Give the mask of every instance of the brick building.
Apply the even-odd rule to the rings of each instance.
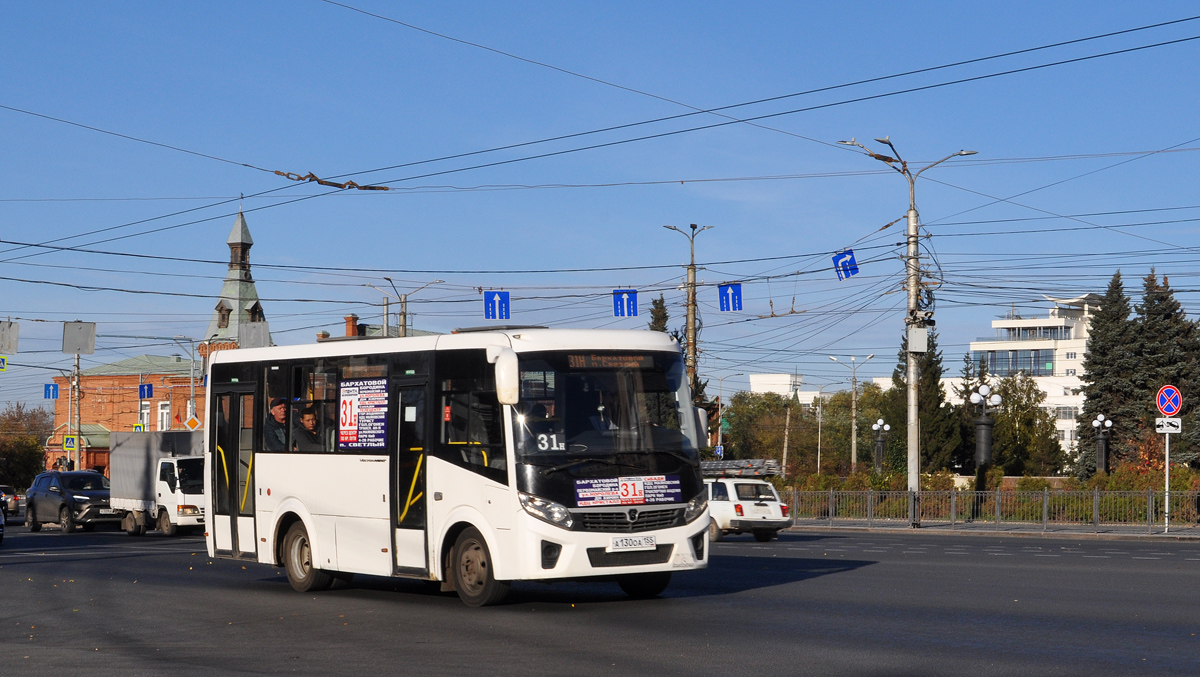
[[[98,469],[107,474],[109,463],[109,433],[116,431],[132,432],[139,423],[145,431],[182,430],[190,412],[192,360],[178,355],[166,356],[143,355],[82,370],[80,376],[80,434],[79,467]],[[195,415],[203,423],[205,410],[204,365],[201,360],[217,350],[271,345],[270,331],[250,272],[249,251],[253,244],[244,216],[239,213],[226,244],[230,250],[229,267],[204,340],[198,342],[195,369]],[[67,464],[74,454],[63,451],[63,436],[76,432],[69,377],[55,377],[61,397],[55,401],[54,415],[55,429],[47,443],[46,468]],[[148,398],[140,398],[140,385],[151,385],[152,395]]]

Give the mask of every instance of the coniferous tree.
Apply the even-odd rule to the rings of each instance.
[[[1099,309],[1091,316],[1088,340],[1083,362],[1084,404],[1076,424],[1077,452],[1075,474],[1082,478],[1090,477],[1096,471],[1095,432],[1091,423],[1100,414],[1115,421],[1110,440],[1110,457],[1119,440],[1128,438],[1137,428],[1134,402],[1136,395],[1133,379],[1138,364],[1133,349],[1133,332],[1130,301],[1124,290],[1121,273],[1118,269],[1111,279]],[[1114,459],[1109,458],[1110,470]]]
[[[955,456],[955,465],[960,474],[973,475],[975,470],[976,430],[975,421],[979,414],[977,406],[970,403],[970,396],[983,384],[991,385],[988,375],[986,361],[982,359],[977,363],[968,352],[964,356],[962,369],[960,373],[961,383],[953,387],[955,395],[962,400],[963,404],[956,408],[960,427],[961,442]]]
[[[920,425],[920,468],[923,473],[952,468],[956,454],[962,443],[960,424],[956,410],[946,399],[941,384],[943,370],[941,353],[937,346],[937,332],[929,329],[928,351],[918,357],[918,413]],[[897,446],[905,448],[904,456],[907,460],[907,402],[906,377],[907,333],[902,338],[898,361],[892,377],[894,395],[889,404],[888,415],[896,421],[887,420],[893,426],[888,445],[889,460],[894,457]],[[897,469],[907,467],[906,459]]]
[[[650,331],[668,332],[669,315],[664,297],[661,293],[657,299],[652,299],[651,304],[650,315],[651,319],[648,325]]]
[[[1160,415],[1155,406],[1154,397],[1161,385],[1175,384],[1187,398],[1188,394],[1200,395],[1200,364],[1200,336],[1195,323],[1189,321],[1164,276],[1161,285],[1152,269],[1144,279],[1142,303],[1137,306],[1133,342],[1137,362],[1132,376],[1134,396],[1126,414],[1139,429],[1136,433],[1143,447],[1155,443],[1154,419]],[[1196,458],[1200,432],[1195,428],[1200,419],[1193,399],[1190,413],[1185,399],[1183,433],[1172,440],[1172,462],[1188,462]],[[1131,459],[1140,445],[1137,440],[1125,438],[1117,445],[1120,458]],[[1121,419],[1113,417],[1117,424]]]

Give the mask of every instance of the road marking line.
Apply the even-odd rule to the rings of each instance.
[[[1163,558],[1159,557],[1144,557],[1134,556],[1133,559],[1144,560],[1160,560]]]
[[[1051,554],[1036,554],[1033,556],[1038,557],[1061,557],[1061,555]]]
[[[1106,555],[1098,556],[1093,555],[1091,556],[1087,555],[1083,555],[1082,557],[1087,558],[1106,558],[1104,559],[1110,558],[1110,557]]]

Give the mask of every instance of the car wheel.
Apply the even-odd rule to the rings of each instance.
[[[26,509],[26,526],[30,532],[35,533],[41,531],[41,524],[35,520],[33,506],[27,504]]]
[[[710,542],[720,542],[723,538],[724,534],[715,520],[710,520],[709,535]]]
[[[59,523],[62,533],[67,534],[74,533],[76,524],[69,508],[65,507],[60,509],[59,519]]]
[[[166,510],[161,510],[158,515],[157,526],[161,533],[167,537],[174,537],[178,532],[177,525],[172,524]]]
[[[496,580],[489,551],[483,537],[476,528],[466,528],[459,536],[454,547],[452,561],[455,586],[460,599],[469,606],[476,607],[492,605],[501,601],[508,595],[510,582]]]
[[[331,586],[334,579],[330,574],[313,566],[311,544],[303,523],[297,522],[291,526],[285,537],[284,546],[285,568],[289,582],[295,591],[304,592],[326,590]]]
[[[657,572],[653,573],[633,574],[618,577],[618,582],[622,590],[631,597],[638,599],[644,599],[658,596],[668,587],[671,577],[671,572]]]
[[[775,532],[767,530],[757,530],[753,532],[755,540],[759,542],[769,542],[775,536]]]

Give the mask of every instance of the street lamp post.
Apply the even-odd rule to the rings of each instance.
[[[973,504],[972,511],[972,518],[977,517],[982,500],[982,492],[986,491],[986,477],[992,461],[992,435],[994,422],[989,416],[989,406],[993,409],[1001,404],[1001,398],[998,394],[992,393],[990,387],[986,384],[981,384],[970,396],[970,402],[980,407],[980,416],[975,420],[976,426],[976,479],[975,483],[976,499]]]
[[[918,376],[917,353],[913,352],[913,329],[933,326],[932,311],[919,311],[918,304],[920,289],[918,214],[915,201],[915,180],[925,171],[955,157],[973,155],[976,151],[961,150],[921,169],[913,174],[887,137],[875,141],[888,145],[895,157],[875,153],[854,139],[838,143],[859,147],[870,157],[883,162],[906,178],[910,188],[910,205],[907,215],[906,238],[907,242],[906,265],[907,307],[906,323],[910,340],[907,355],[907,434],[908,488],[911,493],[919,491],[919,463]],[[910,514],[911,521],[915,526],[917,515]]]
[[[823,388],[834,384],[824,384],[819,387],[818,391],[818,395],[816,399],[816,412],[818,424],[818,437],[817,460],[817,475],[820,475],[821,458],[822,450],[822,430],[823,408],[823,397],[822,393]]]
[[[881,473],[882,469],[886,439],[887,434],[890,430],[890,424],[886,424],[881,417],[876,423],[872,425],[872,429],[876,431],[876,442],[874,462],[874,469],[877,474]]]
[[[1099,414],[1092,423],[1093,427],[1096,428],[1096,457],[1095,461],[1097,473],[1107,473],[1108,442],[1113,422],[1110,418],[1108,420],[1103,414]]]
[[[664,228],[679,232],[689,239],[690,251],[690,260],[687,271],[686,295],[687,293],[685,339],[687,343],[685,357],[685,361],[688,373],[690,386],[695,387],[696,381],[697,359],[696,332],[696,290],[695,239],[698,234],[714,227],[706,226],[701,228],[696,224],[690,224],[690,233],[672,225],[664,225]]]
[[[852,420],[851,429],[851,471],[852,475],[856,471],[857,461],[857,381],[856,374],[857,368],[875,356],[871,354],[864,358],[863,363],[856,363],[854,355],[850,359],[851,363],[847,364],[840,362],[835,356],[829,356],[829,359],[851,369],[852,401],[852,407],[851,416]]]
[[[735,374],[729,374],[719,377],[718,414],[718,426],[717,447],[723,447],[723,397],[723,382],[724,378],[732,376],[740,376],[744,373],[737,373]],[[723,456],[723,448],[722,449],[722,458]]]
[[[388,301],[386,297],[390,296],[400,302],[401,310],[400,309],[399,337],[407,337],[407,326],[408,318],[407,307],[408,297],[432,285],[443,283],[441,279],[436,279],[419,287],[411,292],[401,294],[390,277],[382,278],[389,282],[395,294],[394,296],[381,289],[369,283],[364,285],[372,288],[385,294],[384,307],[383,337],[387,339],[389,332],[389,321],[387,317],[389,310]]]

